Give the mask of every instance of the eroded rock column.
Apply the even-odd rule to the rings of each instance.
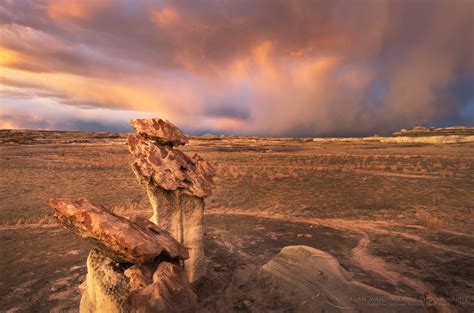
[[[213,183],[214,170],[211,165],[197,155],[190,157],[176,147],[187,143],[188,139],[178,128],[169,122],[159,119],[137,119],[130,122],[137,135],[129,135],[128,140],[129,148],[135,159],[131,165],[134,172],[139,181],[146,186],[148,196],[153,209],[153,215],[150,219],[153,223],[166,230],[179,242],[188,249],[190,257],[184,263],[186,276],[191,284],[205,275],[205,261],[203,245],[203,232],[204,198],[211,194]]]

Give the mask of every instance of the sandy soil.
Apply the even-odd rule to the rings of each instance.
[[[474,311],[474,195],[474,143],[444,145],[360,143],[330,143],[296,140],[233,138],[210,138],[192,141],[186,152],[201,154],[217,168],[216,191],[207,199],[206,232],[206,252],[208,256],[208,276],[196,288],[200,301],[200,312],[271,312],[298,312],[301,304],[292,302],[290,297],[258,278],[259,267],[269,261],[283,246],[301,244],[318,248],[335,256],[343,267],[358,281],[396,295],[418,298],[428,291],[446,300],[459,312]],[[113,141],[71,142],[45,140],[44,144],[19,145],[11,143],[0,145],[0,254],[0,311],[36,312],[53,311],[74,311],[78,309],[80,295],[77,287],[84,280],[86,259],[90,246],[55,225],[45,201],[50,196],[86,197],[95,202],[111,207],[116,213],[149,215],[149,210],[144,190],[136,181],[128,165],[130,157],[126,146],[120,138]]]

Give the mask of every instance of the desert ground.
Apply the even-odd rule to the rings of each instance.
[[[272,259],[284,246],[307,245],[333,255],[354,280],[396,296],[420,299],[429,292],[446,302],[453,311],[474,312],[474,143],[437,144],[414,142],[382,142],[374,140],[335,141],[289,138],[195,136],[183,150],[190,154],[198,153],[216,168],[215,188],[212,196],[206,199],[205,242],[207,261],[207,277],[194,287],[199,299],[199,312],[310,312],[314,299],[299,300],[287,290],[282,290],[263,279],[258,279],[261,267]],[[87,198],[119,214],[151,216],[151,212],[144,188],[137,181],[130,168],[131,156],[125,142],[126,134],[106,134],[55,132],[24,132],[20,134],[2,133],[0,143],[0,312],[73,312],[79,310],[80,292],[78,286],[85,280],[87,255],[92,246],[57,225],[45,200],[52,197]],[[410,312],[409,308],[400,307],[400,312]]]

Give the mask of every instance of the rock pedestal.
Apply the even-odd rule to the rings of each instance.
[[[185,269],[188,280],[192,283],[205,275],[205,259],[203,238],[204,230],[203,220],[204,212],[204,200],[198,197],[192,196],[177,190],[173,191],[168,191],[148,185],[147,191],[154,213],[150,220],[161,228],[166,230],[179,242],[183,245],[188,248],[189,258],[184,261]]]
[[[174,238],[189,250],[189,258],[183,263],[188,281],[192,284],[205,275],[205,262],[203,244],[203,232],[204,198],[210,195],[213,181],[214,170],[211,165],[195,154],[192,158],[175,147],[187,143],[188,139],[178,128],[169,122],[158,119],[147,119],[145,120],[132,120],[131,124],[136,131],[138,135],[129,135],[128,140],[129,148],[135,159],[131,165],[134,172],[139,181],[146,186],[147,192],[153,211],[153,216],[149,219],[161,228],[167,230]]]
[[[80,313],[105,312],[193,312],[197,305],[197,298],[191,289],[184,273],[181,263],[189,257],[187,249],[178,242],[167,232],[148,220],[140,218],[129,219],[115,215],[103,207],[95,205],[85,199],[74,200],[62,199],[50,199],[49,204],[54,208],[56,218],[68,229],[74,233],[92,242],[97,248],[91,250],[87,260],[87,280],[81,286],[82,295],[80,309]]]

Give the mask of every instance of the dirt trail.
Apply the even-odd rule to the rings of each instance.
[[[428,292],[433,292],[427,286],[416,280],[404,277],[394,270],[382,259],[372,255],[368,251],[368,247],[370,243],[370,238],[367,233],[363,232],[363,236],[359,243],[357,247],[352,250],[352,256],[354,260],[360,267],[366,271],[375,273],[385,278],[389,282],[393,285],[397,285],[401,283],[411,287],[421,294]]]

